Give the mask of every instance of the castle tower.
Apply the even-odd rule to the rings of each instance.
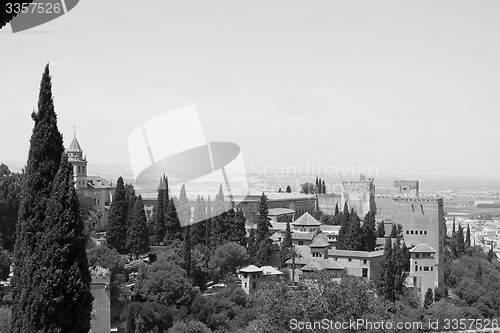
[[[83,150],[82,150],[76,137],[76,131],[74,137],[70,145],[66,151],[68,155],[68,161],[73,165],[73,169],[75,185],[76,189],[83,188],[87,188],[87,161],[83,154]]]
[[[434,289],[439,286],[439,266],[438,261],[435,257],[436,251],[427,244],[419,244],[410,250],[410,271],[409,278],[413,278],[413,285],[417,290],[421,298],[421,302],[423,303],[425,294],[429,288]]]
[[[359,181],[345,181],[341,184],[343,185],[341,198],[342,206],[347,202],[349,209],[353,208],[361,219],[363,219],[366,213],[372,210],[376,212],[375,201],[375,187],[373,181],[375,180],[372,178],[366,178],[366,176],[362,174]]]
[[[398,180],[394,181],[394,187],[398,188],[399,192],[399,197],[404,198],[418,198],[419,196],[419,182],[417,181],[401,180]]]

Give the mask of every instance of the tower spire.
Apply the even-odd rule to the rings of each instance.
[[[73,129],[74,127],[74,138],[76,138],[76,126],[74,125]]]

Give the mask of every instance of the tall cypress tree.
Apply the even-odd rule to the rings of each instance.
[[[364,250],[365,245],[363,241],[363,236],[361,230],[360,217],[354,212],[351,216],[349,223],[347,234],[345,240],[344,249],[349,250],[360,251]]]
[[[290,250],[292,247],[292,238],[291,233],[290,226],[289,222],[287,222],[286,227],[283,243],[282,241],[280,251],[281,263],[281,267],[285,267],[285,262],[290,259]]]
[[[154,232],[156,236],[156,241],[158,246],[164,239],[166,234],[166,211],[168,208],[168,204],[166,208],[165,200],[166,194],[165,183],[164,179],[161,179],[157,197],[155,208]]]
[[[377,237],[385,237],[385,230],[384,221],[381,221],[378,226],[377,229]]]
[[[91,279],[87,261],[86,246],[87,241],[80,213],[80,206],[74,186],[73,177],[73,167],[68,161],[66,156],[63,156],[58,174],[55,179],[51,197],[46,212],[46,218],[43,224],[45,231],[38,244],[39,262],[39,268],[35,273],[33,278],[37,284],[38,302],[30,306],[37,306],[32,318],[35,331],[52,332],[87,332],[90,327],[90,318],[93,298],[90,291],[90,285]]]
[[[168,209],[168,214],[166,217],[166,238],[165,236],[166,241],[172,241],[176,239],[182,240],[182,232],[176,209],[176,206],[174,202],[174,198],[171,198],[169,202]]]
[[[129,251],[138,259],[139,255],[147,253],[149,250],[149,235],[143,201],[141,196],[138,196],[134,204],[132,221],[127,233],[127,243]]]
[[[458,229],[456,234],[457,254],[459,255],[464,254],[465,250],[465,244],[464,237],[463,228],[459,222],[459,224]]]
[[[246,227],[245,229],[246,222],[246,218],[245,218],[243,210],[241,208],[237,208],[239,209],[236,209],[232,225],[231,232],[231,236],[229,240],[229,241],[236,242],[240,245],[242,246],[246,246],[247,241],[246,236]]]
[[[177,213],[181,226],[186,226],[190,224],[191,222],[191,206],[186,194],[186,191],[184,183],[181,188],[178,203],[177,209]]]
[[[375,214],[372,210],[365,215],[365,216],[362,228],[361,227],[361,232],[363,236],[363,238],[364,250],[369,251],[374,251],[376,244],[376,239],[377,237],[375,227],[376,222],[375,219]]]
[[[322,193],[326,193],[326,187],[325,182],[326,181],[322,180]]]
[[[452,237],[455,238],[456,236],[456,231],[455,218],[453,218],[452,231]]]
[[[471,246],[471,237],[470,226],[468,223],[466,233],[465,245],[467,249],[468,248]]]
[[[127,221],[127,213],[128,209],[124,184],[122,176],[117,179],[117,186],[113,198],[109,213],[107,231],[106,233],[107,243],[121,254],[127,253],[126,249]]]
[[[271,228],[270,218],[268,216],[268,204],[267,206],[268,199],[266,195],[262,193],[260,200],[258,209],[259,213],[257,220],[256,240],[256,244],[260,247],[261,242],[268,239],[270,235],[269,229]]]
[[[345,202],[344,207],[343,213],[338,216],[341,216],[341,225],[337,238],[337,243],[336,248],[342,250],[347,249],[348,247],[348,238],[349,224],[351,215],[349,212],[348,205],[347,207],[347,202]]]
[[[254,263],[255,257],[256,254],[258,249],[258,245],[255,240],[255,230],[254,228],[250,229],[250,230],[247,242],[247,252],[251,262]]]
[[[338,216],[340,214],[339,210],[338,201],[335,206],[335,209],[334,216]]]
[[[191,242],[193,245],[200,244],[205,244],[206,228],[206,218],[207,220],[206,207],[205,202],[203,196],[198,196],[194,207],[193,220],[194,223],[191,228]]]
[[[212,224],[211,226],[212,214],[210,196],[208,196],[207,201],[207,218],[205,224],[205,246],[210,249],[211,245],[211,232]]]
[[[62,154],[64,150],[62,136],[57,127],[57,118],[53,105],[51,77],[49,71],[49,65],[47,65],[41,80],[37,113],[33,112],[31,116],[35,123],[30,142],[30,148],[26,171],[26,181],[23,186],[23,198],[19,211],[19,220],[16,227],[16,239],[14,249],[14,273],[12,281],[13,290],[12,321],[12,332],[19,333],[35,331],[32,321],[37,304],[34,299],[40,296],[35,293],[36,286],[33,281],[34,273],[39,267],[39,256],[36,246],[40,238],[45,232],[43,228],[48,200],[52,192],[53,182],[59,168]]]
[[[291,189],[290,185],[287,185],[285,192],[286,193],[291,193],[292,192]]]

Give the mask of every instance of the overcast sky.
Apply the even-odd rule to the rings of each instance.
[[[499,177],[500,144],[500,1],[245,1],[172,1],[84,0],[64,16],[28,31],[12,34],[9,25],[0,32],[1,63],[0,68],[0,161],[26,160],[33,123],[29,115],[37,103],[39,85],[44,66],[50,61],[55,105],[66,146],[71,141],[75,124],[79,141],[89,160],[95,163],[128,163],[128,135],[139,124],[175,108],[196,104],[207,140],[232,142],[240,144],[248,169],[293,165],[338,166],[376,166],[380,174],[449,175]]]

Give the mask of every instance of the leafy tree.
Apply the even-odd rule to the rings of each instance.
[[[159,259],[150,266],[143,267],[139,272],[136,287],[136,298],[141,300],[169,306],[175,305],[177,307],[184,306],[188,306],[191,302],[195,294],[190,281],[187,277],[186,271],[172,261],[164,261]]]
[[[191,259],[191,277],[194,285],[199,287],[203,292],[206,288],[206,284],[208,280],[209,276],[209,265],[208,267],[209,259],[208,254],[209,252],[207,247],[201,244],[196,244],[193,249]]]
[[[45,232],[44,225],[47,205],[52,192],[53,182],[60,166],[61,155],[64,151],[62,136],[57,127],[57,118],[54,108],[51,88],[52,86],[48,63],[41,79],[38,107],[38,112],[33,112],[31,116],[35,123],[30,142],[30,148],[26,172],[26,181],[23,185],[22,200],[19,210],[19,221],[16,226],[16,239],[14,249],[14,273],[12,281],[13,290],[12,321],[12,332],[17,333],[35,331],[34,313],[39,307],[41,299],[37,290],[38,286],[34,282],[34,277],[39,267],[39,254],[37,246],[39,240]]]
[[[292,192],[291,189],[290,185],[287,185],[285,192],[287,193],[291,193]]]
[[[292,277],[291,275],[292,282],[295,282],[295,270],[296,268],[295,261],[297,257],[301,257],[301,256],[299,252],[295,247],[295,246],[292,245],[288,250],[290,256],[292,260]]]
[[[33,275],[33,280],[36,285],[37,299],[32,306],[37,305],[30,323],[36,331],[63,332],[87,332],[90,328],[90,317],[93,299],[90,289],[91,279],[88,264],[86,249],[87,240],[84,233],[84,225],[80,215],[79,206],[73,179],[73,168],[65,155],[63,155],[60,167],[53,184],[52,192],[46,210],[46,217],[43,223],[44,233],[37,244],[40,268]]]
[[[311,183],[306,182],[306,183],[300,185],[300,191],[301,193],[310,194],[314,194],[318,192],[318,187],[315,185]]]
[[[232,210],[233,214],[233,221],[231,222],[230,229],[231,233],[228,241],[236,242],[242,246],[246,246],[247,239],[246,236],[246,219],[243,210],[239,207],[236,211]]]
[[[160,186],[157,197],[154,214],[154,233],[156,236],[156,241],[158,246],[164,240],[167,232],[166,225],[166,212],[164,209],[164,203],[165,189]]]
[[[476,280],[479,284],[483,284],[483,276],[482,272],[481,263],[479,263],[476,271]]]
[[[212,272],[212,274],[220,279],[227,274],[236,274],[238,268],[243,266],[248,262],[248,257],[246,249],[242,246],[234,242],[232,242],[219,246],[216,250],[214,256],[210,259],[209,266]]]
[[[210,333],[212,332],[206,325],[199,321],[192,320],[184,322],[180,321],[179,321],[174,324],[168,331],[168,333]]]
[[[336,219],[337,218],[333,215],[329,214],[322,214],[319,220],[322,224],[329,225],[335,225]]]
[[[171,308],[164,305],[148,302],[144,303],[140,302],[132,302],[126,307],[122,316],[126,324],[126,333],[147,332],[165,332],[173,325],[173,314],[174,312]]]
[[[127,220],[127,214],[128,206],[126,200],[126,196],[123,178],[119,177],[117,181],[117,185],[110,209],[108,219],[108,225],[106,233],[107,243],[112,247],[116,249],[120,254],[127,254],[126,246]]]
[[[129,229],[127,233],[127,243],[129,251],[138,259],[139,255],[147,253],[149,250],[149,234],[143,201],[141,196],[138,196],[135,202],[133,210],[133,215]]]
[[[426,292],[424,300],[424,304],[423,304],[425,309],[427,309],[431,306],[434,301],[434,299],[433,292],[431,288],[428,288]]]
[[[123,256],[118,253],[115,249],[112,249],[106,246],[98,246],[89,250],[87,254],[89,267],[96,268],[94,267],[100,266],[109,269],[113,273],[122,272],[124,268],[125,260]]]
[[[281,261],[281,267],[286,267],[285,262],[290,259],[290,248],[292,248],[292,239],[290,227],[290,225],[287,221],[286,228],[283,242],[281,244],[281,249],[280,253]]]
[[[385,222],[381,221],[378,226],[377,229],[377,237],[385,237],[385,230],[384,223]]]
[[[10,257],[10,253],[6,250],[4,250],[0,243],[0,280],[5,282],[8,278],[10,273],[10,267],[12,263],[12,261]]]

